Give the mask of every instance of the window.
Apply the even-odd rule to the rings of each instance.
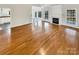
[[[10,16],[10,9],[8,8],[0,8],[0,16]]]
[[[48,19],[48,11],[45,11],[45,19]]]
[[[38,12],[38,17],[40,17],[41,19],[42,13],[41,15],[41,11]]]
[[[67,10],[67,23],[71,24],[75,24],[76,22],[76,10]]]
[[[37,12],[35,12],[35,17],[37,17]]]

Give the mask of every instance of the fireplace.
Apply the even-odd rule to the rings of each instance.
[[[59,18],[52,18],[52,23],[59,24]]]

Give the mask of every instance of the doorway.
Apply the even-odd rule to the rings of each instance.
[[[10,27],[11,14],[11,9],[9,8],[0,8],[0,30],[3,30],[11,28]]]

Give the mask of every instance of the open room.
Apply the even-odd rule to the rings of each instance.
[[[79,53],[79,4],[0,4],[0,54],[3,55],[78,55]]]

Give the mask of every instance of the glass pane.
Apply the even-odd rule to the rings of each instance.
[[[35,12],[35,17],[37,17],[37,12]]]
[[[40,17],[41,19],[42,14],[41,16],[41,12],[42,11],[38,12],[38,17]]]
[[[75,10],[67,10],[67,23],[71,24],[75,24],[76,22],[76,14]]]
[[[45,19],[48,19],[48,11],[45,11]]]

